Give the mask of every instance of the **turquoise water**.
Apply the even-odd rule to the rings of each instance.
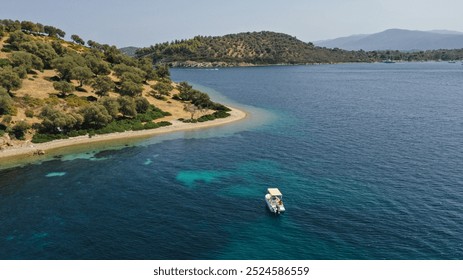
[[[70,155],[46,162],[0,171],[0,259],[463,259],[463,233],[462,213],[463,199],[463,123],[462,66],[445,63],[359,64],[281,67],[230,68],[217,71],[172,69],[172,77],[179,82],[185,80],[212,94],[215,99],[245,108],[251,114],[247,121],[200,131],[180,132],[145,140],[129,147]],[[269,213],[263,200],[266,188],[277,185],[283,193],[287,211],[279,217]]]

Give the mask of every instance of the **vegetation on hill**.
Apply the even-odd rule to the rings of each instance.
[[[272,64],[293,64],[316,63],[350,62],[350,61],[361,62],[369,61],[368,57],[361,53],[315,47],[312,43],[305,43],[292,36],[280,33],[270,32],[248,32],[243,33],[212,37],[198,36],[188,40],[183,40],[158,44],[146,48],[138,49],[136,53],[138,57],[144,57],[149,56],[157,63],[167,63],[193,61],[200,62],[222,62],[232,64],[246,63],[259,65]]]
[[[150,58],[134,58],[121,53],[116,47],[98,43],[90,40],[86,43],[81,37],[75,34],[71,36],[72,42],[64,41],[65,32],[57,28],[27,21],[0,20],[0,146],[15,140],[30,140],[34,142],[42,142],[74,136],[147,129],[170,125],[169,121],[178,118],[184,119],[191,114],[185,107],[194,106],[200,116],[227,109],[223,106],[212,102],[207,94],[195,91],[185,83],[180,86],[172,82],[167,66],[158,65],[154,68]],[[185,88],[196,94],[185,96]],[[174,111],[174,117],[168,111]]]
[[[249,32],[215,37],[197,36],[191,39],[162,43],[145,48],[137,49],[136,57],[150,57],[156,63],[166,63],[172,66],[224,66],[247,65],[294,64],[332,63],[355,62],[375,62],[389,59],[408,61],[445,60],[455,60],[463,58],[463,49],[410,52],[388,51],[349,51],[336,48],[332,49],[315,46],[311,43],[305,43],[292,36],[280,33],[270,32]]]
[[[127,55],[132,57],[136,56],[136,51],[140,48],[136,47],[130,46],[132,47],[124,47],[119,49],[121,52]]]

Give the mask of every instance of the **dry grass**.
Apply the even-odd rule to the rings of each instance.
[[[53,82],[50,80],[58,74],[55,70],[45,70],[42,72],[36,72],[38,74],[28,75],[28,78],[24,79],[21,89],[17,90],[15,93],[17,97],[22,97],[26,95],[41,99],[49,98],[51,95],[59,93],[53,88]],[[150,103],[164,111],[171,113],[173,116],[168,116],[161,119],[158,121],[170,121],[182,118],[187,119],[191,117],[190,113],[184,111],[184,103],[180,101],[172,99],[173,94],[179,94],[177,89],[172,90],[169,96],[166,96],[166,100],[160,100],[153,97],[150,93],[152,90],[151,86],[157,83],[151,80],[148,84],[143,85],[143,91],[142,96],[146,98]],[[99,98],[94,92],[93,88],[88,85],[84,85],[83,88],[86,92],[77,90],[72,93],[79,97],[87,97],[91,96]],[[40,122],[37,118],[34,119],[26,118],[25,113],[25,108],[20,108],[18,111],[18,115],[13,118],[14,121],[24,120],[25,119],[31,123]],[[212,113],[212,111],[209,110],[205,111],[199,111],[195,114],[195,118],[198,118],[204,115]],[[112,73],[108,76],[115,82],[118,82],[118,78]],[[117,92],[110,92],[109,96],[116,98],[120,96]],[[80,84],[76,81],[73,81],[75,88]]]
[[[183,109],[184,107],[184,103],[180,101],[172,99],[172,96],[180,92],[175,88],[171,91],[169,96],[166,96],[166,100],[160,100],[155,98],[149,94],[152,90],[150,86],[156,84],[156,82],[150,82],[150,85],[144,85],[144,89],[143,96],[152,104],[158,108],[164,111],[168,112],[172,114],[172,116],[167,116],[159,120],[161,121],[170,121],[180,119],[178,118],[189,119],[192,115]],[[198,111],[195,115],[195,118],[198,118],[204,115],[212,113],[213,112],[208,110],[202,112]],[[173,83],[174,87],[177,84]]]
[[[6,35],[5,38],[4,36],[1,40],[0,38],[0,50],[2,50],[4,46],[4,44],[7,39]],[[2,59],[8,58],[8,54],[4,52],[0,51],[0,58],[4,58]]]
[[[16,123],[20,121],[26,121],[30,124],[40,123],[42,120],[37,117],[40,113],[43,104],[39,106],[28,104],[22,98],[27,95],[34,98],[45,100],[58,93],[53,86],[53,79],[59,74],[54,70],[37,71],[33,74],[28,74],[26,78],[22,80],[22,85],[20,89],[13,92],[18,101],[16,116],[12,116],[12,124]],[[155,121],[174,121],[180,118],[189,119],[192,115],[184,110],[184,103],[180,101],[172,99],[172,96],[179,93],[175,87],[164,100],[155,99],[151,94],[153,89],[150,87],[158,82],[151,81],[143,85],[143,89],[142,96],[146,98],[151,104],[164,111],[171,113],[171,115]],[[81,97],[94,97],[99,98],[94,92],[93,88],[89,85],[84,85],[81,90],[75,90],[72,94]],[[64,47],[71,48],[79,52],[85,52],[85,47],[68,42],[61,43]],[[64,100],[60,99],[55,105],[56,108],[64,111],[73,110],[68,108]],[[52,38],[37,36],[35,40],[46,42],[57,40]],[[207,111],[197,111],[194,117],[198,118],[206,114],[214,112],[209,110]],[[0,59],[1,58],[7,58],[12,54],[0,51]],[[119,78],[112,73],[108,76],[115,82],[119,82]],[[6,36],[0,40],[0,50],[3,48],[7,38]],[[26,117],[26,110],[32,110],[35,117]],[[121,95],[113,91],[109,93],[109,96],[117,98]],[[71,81],[77,89],[79,85],[79,81]],[[27,142],[32,138],[32,134],[28,133],[26,137]],[[22,143],[21,141],[14,141],[15,144]],[[174,87],[177,85],[173,83]]]
[[[31,75],[29,74],[27,78],[22,81],[22,88],[16,91],[16,96],[20,97],[28,94],[33,97],[43,99],[48,98],[50,93],[57,93],[53,86],[53,82],[48,80],[57,75],[56,71],[52,70],[45,70],[42,72],[37,72],[36,76],[35,74]]]

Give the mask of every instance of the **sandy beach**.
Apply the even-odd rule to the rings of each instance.
[[[172,125],[170,126],[147,130],[135,131],[126,131],[126,132],[97,135],[90,137],[86,135],[67,139],[63,139],[37,144],[26,142],[19,146],[9,147],[0,151],[0,166],[23,161],[30,162],[36,159],[39,160],[48,155],[51,151],[63,148],[69,148],[75,146],[82,146],[105,142],[116,142],[120,140],[143,138],[169,133],[175,132],[192,130],[208,128],[227,124],[245,119],[247,115],[244,111],[227,106],[231,109],[229,117],[200,123],[184,123],[177,120],[171,121]]]

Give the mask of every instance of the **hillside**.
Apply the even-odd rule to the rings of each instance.
[[[57,28],[27,21],[0,20],[0,150],[8,147],[30,142],[36,143],[82,135],[89,135],[157,128],[170,125],[172,121],[181,120],[188,122],[203,121],[226,117],[228,108],[222,105],[212,102],[207,94],[195,90],[186,83],[175,84],[171,80],[168,68],[164,66],[153,67],[150,59],[136,59],[123,54],[115,47],[91,41],[85,42],[77,35],[71,35],[73,42],[63,40],[65,32]]]
[[[119,49],[122,53],[132,57],[135,57],[136,55],[136,51],[140,48],[131,46],[129,47],[124,47]]]
[[[458,32],[441,30],[429,31],[417,31],[398,29],[390,29],[379,33],[364,35],[356,35],[317,42],[315,44],[322,47],[337,48],[348,50],[363,50],[367,51],[384,50],[415,51],[420,51],[444,49],[459,49],[463,48],[463,34]]]
[[[199,36],[186,40],[179,40],[169,43],[163,43],[148,47],[139,49],[136,53],[138,57],[150,57],[157,63],[167,63],[173,66],[226,66],[282,64],[302,64],[325,63],[354,62],[367,62],[372,60],[363,53],[328,49],[319,47],[315,47],[312,43],[306,43],[301,41],[296,38],[286,34],[264,31],[262,32],[250,32],[211,37]]]

